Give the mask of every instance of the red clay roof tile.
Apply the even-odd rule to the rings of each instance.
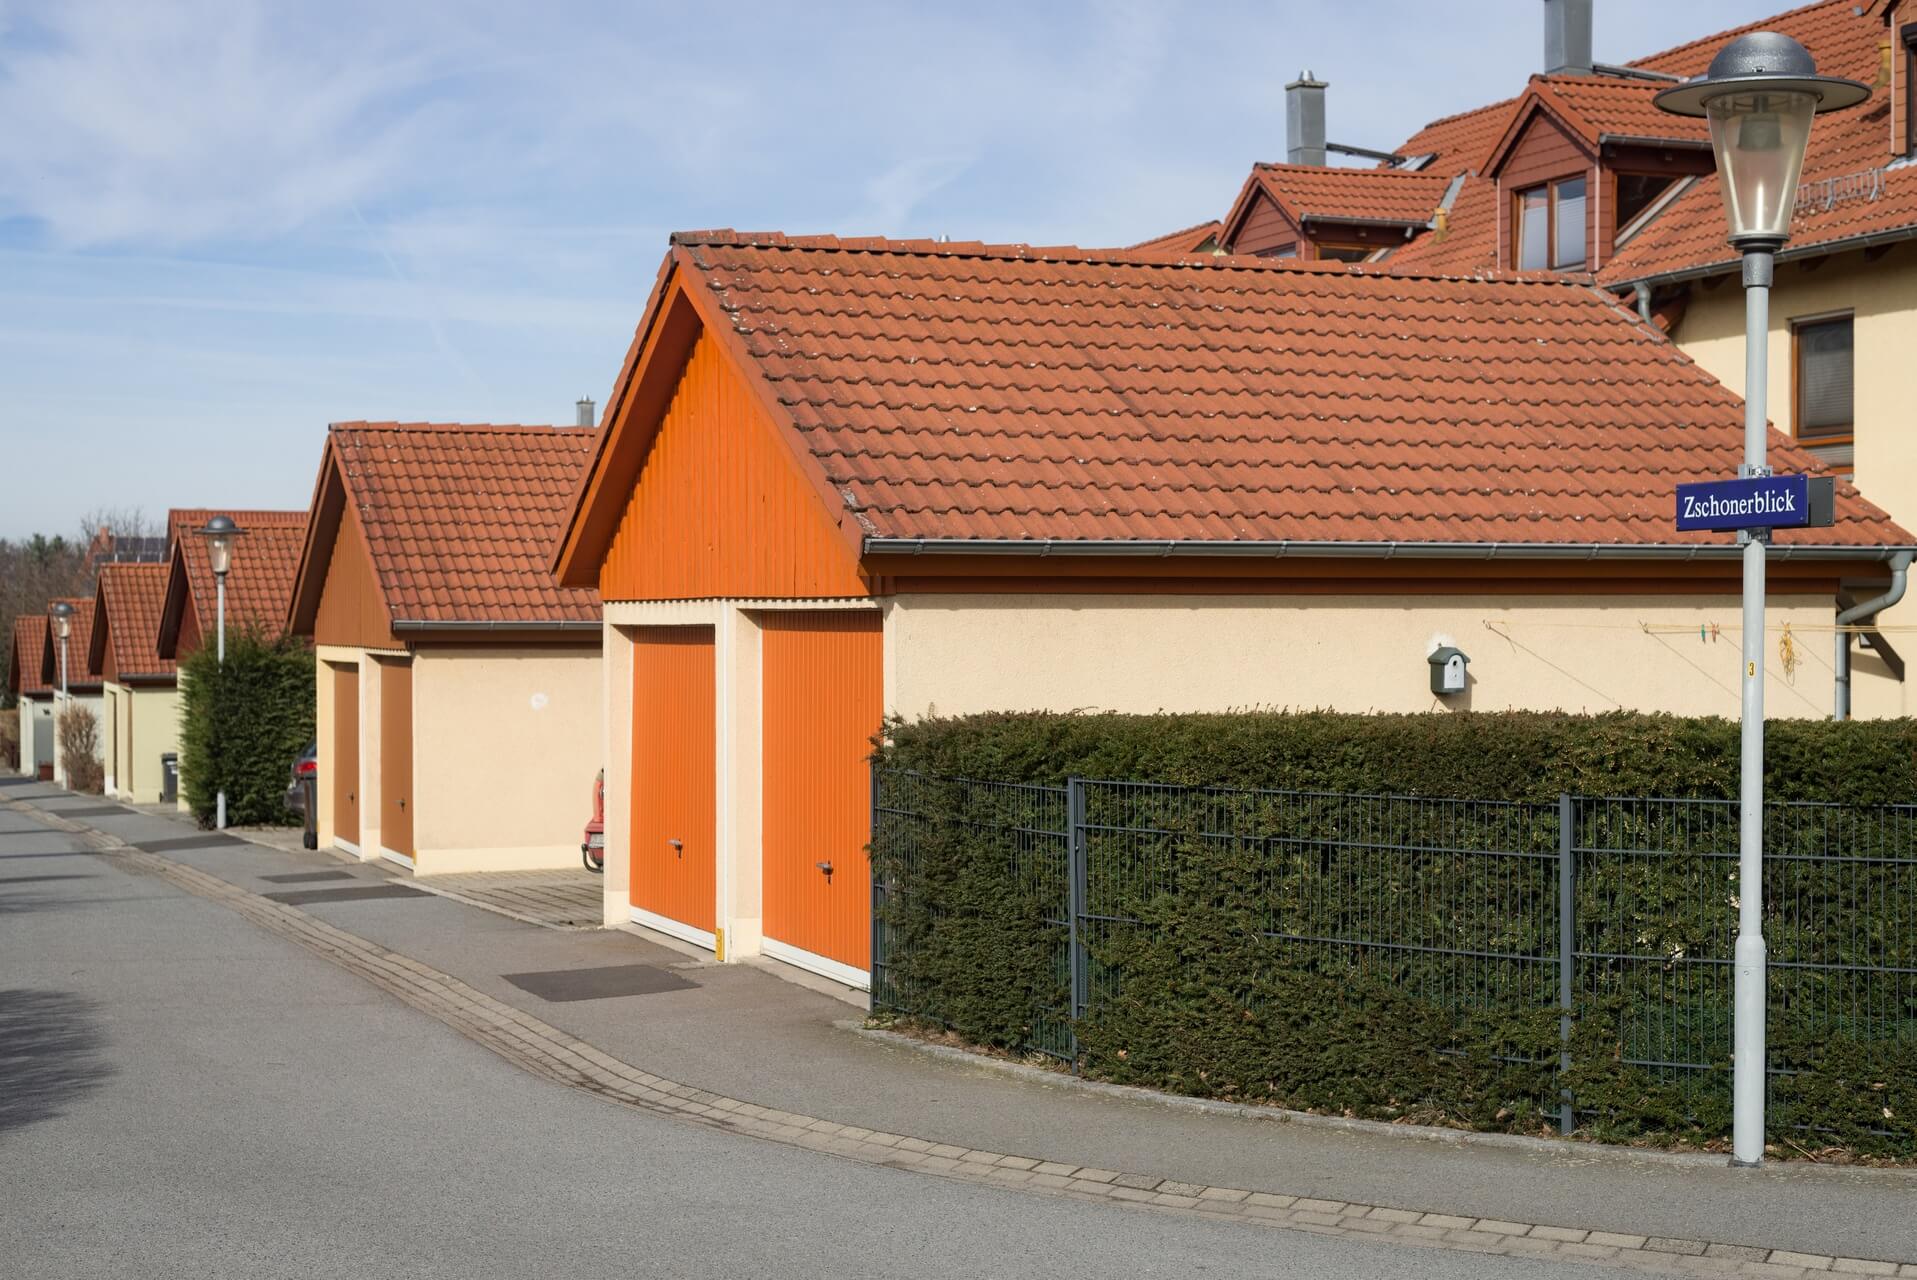
[[[160,657],[156,648],[164,604],[169,566],[162,563],[111,563],[100,567],[96,606],[104,614],[106,643],[111,645],[114,665],[119,678],[166,677],[176,674],[176,662]],[[89,658],[89,667],[95,675],[104,669]]]
[[[576,481],[590,454],[595,433],[593,428],[498,425],[363,423],[334,424],[330,437],[346,488],[357,509],[392,622],[595,622],[600,615],[595,591],[558,587],[548,567],[549,551],[563,523]]]
[[[210,637],[216,625],[216,583],[206,542],[199,532],[216,514],[227,514],[244,531],[232,552],[227,585],[227,617],[230,628],[259,627],[274,635],[280,630],[292,591],[307,518],[306,511],[207,509],[172,509],[168,515],[169,544],[172,548],[169,574],[184,573],[199,634]]]
[[[1253,170],[1258,182],[1294,217],[1301,220],[1384,222],[1396,225],[1421,225],[1430,221],[1452,181],[1449,172],[1435,170],[1413,171],[1260,163]]]
[[[9,665],[8,682],[17,696],[47,695],[52,689],[42,677],[42,664],[49,626],[47,618],[41,614],[18,615],[14,623]]]
[[[93,620],[93,600],[89,598],[68,598],[49,602],[42,662],[41,675],[48,687],[57,690],[61,684],[61,658],[62,646],[50,613],[53,605],[65,602],[72,607],[66,651],[68,689],[97,689],[101,681],[90,673],[88,660]]]
[[[1149,252],[1192,253],[1201,251],[1209,243],[1213,242],[1222,229],[1222,224],[1217,218],[1209,221],[1158,236],[1131,246],[1132,251]]]
[[[831,240],[721,233],[675,237],[675,261],[711,297],[803,444],[870,536],[901,539],[1168,540],[1484,543],[1705,544],[1717,539],[1672,530],[1673,483],[1734,474],[1741,457],[1741,402],[1601,291],[1572,279],[1490,273],[1472,280],[1215,257],[1149,261],[1125,254],[916,243],[848,249]],[[1780,533],[1783,545],[1911,545],[1912,537],[1845,484],[1836,528]],[[1772,436],[1779,470],[1814,472],[1821,465],[1782,436]]]

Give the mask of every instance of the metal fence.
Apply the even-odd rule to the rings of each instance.
[[[1056,981],[1036,983],[1027,1050],[1076,1062],[1075,1025],[1124,990],[1127,931],[1152,930],[1153,902],[1194,910],[1180,868],[1206,854],[1235,868],[1234,907],[1253,913],[1265,963],[1340,977],[1361,974],[1458,1014],[1557,1016],[1557,1067],[1570,1070],[1578,1017],[1606,1017],[1605,1058],[1667,1081],[1698,1081],[1729,1068],[1733,941],[1736,927],[1738,814],[1735,801],[1563,796],[1551,804],[1194,787],[1077,779],[1053,788],[878,770],[873,785],[874,1007],[946,1022],[937,993],[913,987],[906,939],[892,926],[909,896],[992,892],[925,882],[916,860],[939,841],[962,840],[1001,873],[1003,918],[1028,920]],[[1917,1048],[1917,807],[1778,803],[1767,806],[1764,923],[1770,951],[1769,1014],[1775,1043],[1839,1036],[1888,1050]],[[1434,1045],[1540,1064],[1537,1044]],[[1577,1117],[1571,1097],[1549,1098],[1567,1132]],[[938,918],[941,901],[918,901],[921,920]],[[1464,1017],[1458,1026],[1482,1029],[1494,1020]],[[1773,1054],[1772,1078],[1790,1072]]]

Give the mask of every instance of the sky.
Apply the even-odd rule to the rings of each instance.
[[[1224,214],[1253,161],[1284,159],[1283,85],[1305,67],[1329,82],[1328,133],[1334,141],[1389,150],[1428,120],[1514,94],[1542,60],[1540,0],[1301,0],[1075,3],[608,3],[562,0],[0,0],[0,537],[73,530],[85,511],[138,508],[158,520],[170,506],[305,507],[328,423],[353,419],[570,423],[579,397],[605,401],[673,230],[705,227],[1118,246]],[[1782,0],[1596,0],[1596,59],[1620,62],[1780,11]]]

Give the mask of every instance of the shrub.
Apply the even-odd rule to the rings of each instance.
[[[297,817],[284,806],[289,764],[313,736],[316,698],[314,659],[302,642],[292,638],[271,638],[254,631],[229,633],[225,664],[219,664],[214,644],[205,644],[181,663],[181,780],[189,808],[204,825],[213,822],[218,791],[226,791],[228,822],[234,824],[291,824]]]
[[[21,704],[16,701],[13,705],[0,710],[0,766],[11,772],[17,771],[20,763],[21,738],[20,729]]]
[[[104,788],[104,771],[101,756],[99,719],[90,708],[69,701],[59,712],[59,746],[68,789],[99,795]]]
[[[1712,1141],[1728,1132],[1729,969],[1666,960],[1728,954],[1734,809],[1620,806],[1583,809],[1588,847],[1660,852],[1578,859],[1579,949],[1648,963],[1579,962],[1571,1073],[1557,1076],[1556,803],[1559,794],[1735,799],[1739,740],[1734,722],[1639,715],[1469,714],[1424,717],[1257,713],[1182,716],[1007,714],[893,725],[877,759],[886,772],[871,857],[883,889],[875,1005],[933,1021],[978,1044],[1070,1056],[1090,1075],[1181,1092],[1370,1116],[1521,1130],[1554,1127],[1559,1087],[1574,1090],[1584,1130],[1601,1138]],[[1771,1131],[1803,1145],[1905,1155],[1917,1151],[1917,987],[1882,972],[1866,997],[1856,973],[1917,963],[1917,947],[1894,924],[1917,875],[1908,863],[1814,862],[1853,843],[1908,860],[1917,844],[1917,813],[1813,807],[1771,824],[1769,851],[1802,856],[1775,869],[1767,894],[1782,912],[1770,933],[1773,959],[1834,965],[1834,969],[1773,972]],[[1771,798],[1870,805],[1917,800],[1911,721],[1773,723],[1765,756]],[[1071,1018],[1067,778],[1176,784],[1172,787],[1084,786],[1083,1012]],[[1379,801],[1389,795],[1530,801],[1524,806]],[[1633,1066],[1645,1057],[1708,1064],[1698,1072]]]

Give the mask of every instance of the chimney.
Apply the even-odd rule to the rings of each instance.
[[[1544,36],[1544,73],[1583,76],[1593,75],[1593,0],[1544,0],[1545,17]]]
[[[595,401],[589,398],[581,398],[576,403],[576,425],[582,427],[592,427],[597,425]]]
[[[1324,166],[1327,162],[1325,101],[1326,82],[1318,81],[1309,70],[1300,72],[1299,78],[1286,86],[1287,163],[1297,165]]]

